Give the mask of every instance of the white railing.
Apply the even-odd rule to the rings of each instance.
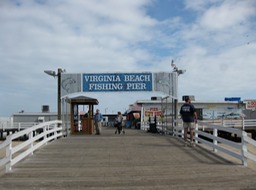
[[[245,130],[249,128],[254,128],[256,131],[256,119],[246,119],[242,120],[243,125],[243,129],[245,129]]]
[[[225,120],[215,120],[214,124],[218,124],[226,127],[236,128],[244,130],[249,129],[255,129],[256,131],[256,119],[227,119]],[[206,120],[206,122],[211,122],[210,120]]]
[[[220,125],[226,127],[235,128],[243,130],[256,130],[256,119],[233,119],[223,120],[219,119],[221,120],[204,120],[203,119],[204,123],[208,123],[216,125]],[[160,122],[157,123],[157,127],[158,131],[162,132],[163,130],[167,135],[169,132],[172,133],[172,121],[170,120],[169,119],[167,123],[163,122],[162,123]],[[147,130],[149,129],[149,125],[148,122],[142,122],[141,129],[143,130]],[[206,125],[205,127],[207,127]]]
[[[34,126],[15,133],[11,135],[7,136],[6,140],[2,143],[0,145],[0,150],[5,149],[5,156],[2,158],[0,158],[0,166],[5,166],[6,170],[6,172],[11,171],[12,167],[13,166],[18,162],[25,158],[25,157],[29,155],[33,155],[33,152],[40,147],[48,142],[58,138],[58,137],[62,137],[62,121],[57,120],[55,121],[51,121],[39,124]],[[18,139],[25,136],[27,136],[28,139],[19,143],[15,147],[13,142]]]
[[[0,121],[0,129],[3,129],[8,127],[11,126],[11,122],[9,121],[3,120],[5,121]]]
[[[219,125],[211,124],[203,122],[199,122],[196,126],[195,133],[195,142],[198,143],[202,143],[212,148],[213,148],[214,152],[217,152],[218,150],[222,151],[222,152],[240,160],[244,166],[248,166],[248,159],[252,160],[252,161],[256,162],[256,155],[252,153],[248,150],[248,145],[250,145],[256,148],[256,141],[252,139],[248,136],[246,132],[238,129],[226,127]],[[241,142],[239,143],[219,137],[218,135],[218,131],[224,131],[229,133],[234,134],[241,138]],[[174,136],[179,136],[183,138],[184,134],[184,132],[181,121],[179,121],[177,126],[175,127],[174,128]],[[203,131],[204,130],[201,130],[206,128],[211,129],[212,133]]]
[[[4,123],[0,126],[0,130],[1,128],[4,132],[5,129],[20,129],[20,130],[34,126],[40,124],[40,122],[15,122],[11,123],[9,122],[7,123],[8,122]]]
[[[223,126],[233,128],[244,129],[243,120],[223,120],[222,124]]]

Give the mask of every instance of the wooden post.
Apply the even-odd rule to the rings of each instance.
[[[214,128],[213,131],[214,138],[215,137],[219,136],[218,135],[218,130]],[[217,140],[214,139],[214,142],[213,142],[216,147],[218,144]],[[215,153],[216,151],[217,153],[217,149],[216,148],[213,149]]]
[[[243,131],[242,134],[242,140],[241,138],[242,142],[242,151],[241,149],[242,153],[241,151],[242,157],[242,163],[246,168],[248,165],[246,154],[247,150],[248,152],[247,147],[247,142],[243,139],[246,139],[243,137],[247,136],[247,133]]]
[[[12,140],[10,140],[9,146],[6,147],[6,156],[8,159],[8,163],[7,163],[5,168],[6,170],[6,172],[10,172],[12,169],[11,163],[12,161]]]

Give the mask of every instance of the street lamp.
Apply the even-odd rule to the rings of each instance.
[[[172,72],[171,78],[172,76],[171,82],[171,84],[169,80],[169,83],[161,81],[162,80],[158,81],[159,84],[167,86],[169,90],[168,95],[169,93],[169,95],[163,98],[161,98],[161,105],[162,107],[163,100],[166,99],[166,116],[165,114],[166,118],[166,130],[167,128],[167,107],[168,109],[167,99],[170,97],[172,101],[171,113],[172,121],[172,133],[173,135],[174,119],[174,112],[177,113],[174,110],[174,99],[177,97],[174,97],[174,76]]]
[[[65,72],[65,70],[63,70],[60,68],[58,68],[57,74],[55,71],[49,70],[45,70],[44,72],[49,75],[55,77],[53,78],[57,77],[58,82],[57,97],[57,119],[60,120],[61,120],[61,73]]]
[[[185,70],[177,69],[179,68],[175,65],[177,64],[174,64],[174,60],[172,60],[171,65],[173,69],[173,72],[176,72],[178,76],[177,76],[176,85],[178,82],[177,83],[178,79],[179,74],[180,75],[185,73],[187,71]],[[175,101],[175,118],[177,121],[178,117],[178,112],[177,108],[178,109],[178,97],[177,98],[177,99],[173,100]],[[178,84],[176,88],[177,90],[178,88]],[[178,95],[178,91],[177,93],[176,91],[177,97]]]
[[[174,64],[174,60],[172,60],[171,65],[173,68],[173,72],[177,72],[178,75],[183,74],[187,71],[185,70],[178,69],[178,67]]]

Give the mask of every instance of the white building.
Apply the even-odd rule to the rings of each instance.
[[[246,103],[241,101],[232,101],[214,102],[210,102],[192,101],[192,103],[195,107],[198,115],[198,120],[204,120],[227,119],[239,119],[243,117],[249,119],[256,118],[255,110],[246,110]],[[178,102],[177,110],[174,102],[170,99],[165,99],[157,98],[153,100],[137,100],[134,104],[130,106],[130,110],[133,107],[141,107],[141,111],[140,116],[141,114],[140,122],[141,120],[141,125],[150,123],[155,122],[159,123],[160,122],[166,122],[175,119],[175,109],[177,112],[178,118],[180,118],[179,114],[180,108],[185,102]]]

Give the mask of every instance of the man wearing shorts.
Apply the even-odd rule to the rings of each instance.
[[[188,128],[190,131],[190,141],[192,146],[196,146],[194,144],[194,123],[198,122],[197,121],[197,116],[195,108],[191,103],[190,99],[189,97],[185,97],[185,102],[182,106],[180,110],[180,114],[183,121],[184,133],[184,145],[187,146],[187,138]]]

